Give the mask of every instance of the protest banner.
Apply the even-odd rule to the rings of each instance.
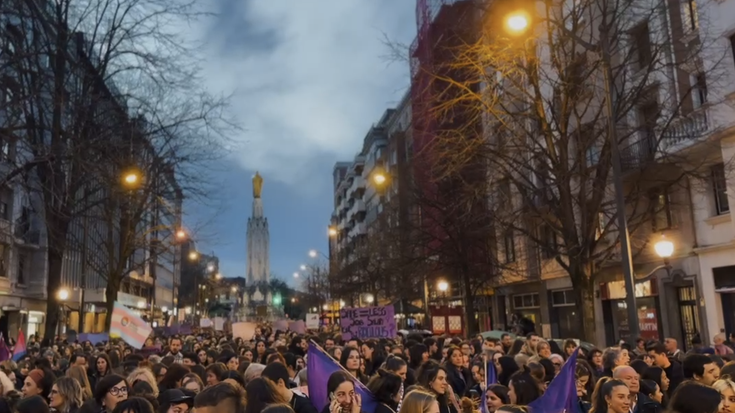
[[[344,308],[340,310],[340,326],[342,330],[342,337],[346,342],[354,337],[362,339],[373,338],[392,338],[396,336],[396,327],[394,307],[391,305],[386,306],[382,306],[355,308]]]
[[[319,329],[319,314],[317,313],[308,313],[305,318],[306,326],[307,329],[315,330]]]

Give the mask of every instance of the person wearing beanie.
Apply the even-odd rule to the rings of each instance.
[[[37,395],[47,399],[55,378],[50,371],[37,368],[30,371],[26,377],[24,383],[22,390],[23,396],[25,398]]]

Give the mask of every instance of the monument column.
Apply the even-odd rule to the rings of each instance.
[[[263,184],[263,179],[257,171],[252,181],[253,185],[253,199],[252,212],[251,216],[248,220],[247,235],[247,285],[266,284],[269,282],[270,273],[269,258],[269,231],[267,218],[264,215],[262,199],[261,197]]]

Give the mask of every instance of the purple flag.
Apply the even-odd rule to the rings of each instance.
[[[11,355],[10,351],[5,342],[4,338],[0,332],[0,362],[3,361],[10,360],[11,356]]]
[[[309,398],[316,409],[320,411],[329,404],[329,400],[327,392],[327,382],[329,378],[334,372],[341,371],[347,371],[318,346],[310,341],[307,356],[307,373]],[[377,401],[371,392],[361,383],[356,379],[354,379],[355,391],[362,397],[362,411],[366,413],[373,413],[377,405]]]
[[[497,383],[497,374],[493,360],[492,359],[486,363],[485,374],[485,388],[481,396],[480,412],[484,413],[488,413],[487,406],[487,389],[492,385]]]
[[[578,400],[576,386],[576,376],[575,378],[576,363],[579,351],[579,346],[568,359],[557,376],[551,381],[546,391],[540,398],[529,404],[529,409],[534,413],[551,413],[574,412],[578,410]]]

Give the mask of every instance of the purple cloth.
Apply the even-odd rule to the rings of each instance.
[[[487,362],[485,370],[485,383],[486,387],[483,392],[481,396],[481,400],[480,411],[483,413],[488,413],[487,408],[487,389],[492,385],[498,383],[497,378],[497,374],[493,360]]]
[[[307,362],[307,373],[309,397],[317,411],[322,411],[324,407],[329,404],[329,400],[327,392],[327,383],[330,376],[335,372],[340,371],[344,371],[339,364],[320,348],[312,342],[309,343]],[[373,413],[378,403],[372,393],[361,383],[356,379],[354,379],[355,391],[362,397],[362,412],[367,413]]]
[[[576,379],[575,375],[577,356],[578,358],[579,348],[577,348],[566,362],[559,373],[550,383],[545,393],[539,398],[528,405],[530,411],[534,413],[551,413],[574,412],[578,410],[578,400],[576,386]]]
[[[4,339],[0,333],[0,362],[3,361],[10,360],[11,356],[10,350],[9,349],[6,344]]]
[[[81,333],[77,335],[77,339],[79,343],[83,343],[86,341],[92,342],[92,345],[109,341],[109,333]]]

